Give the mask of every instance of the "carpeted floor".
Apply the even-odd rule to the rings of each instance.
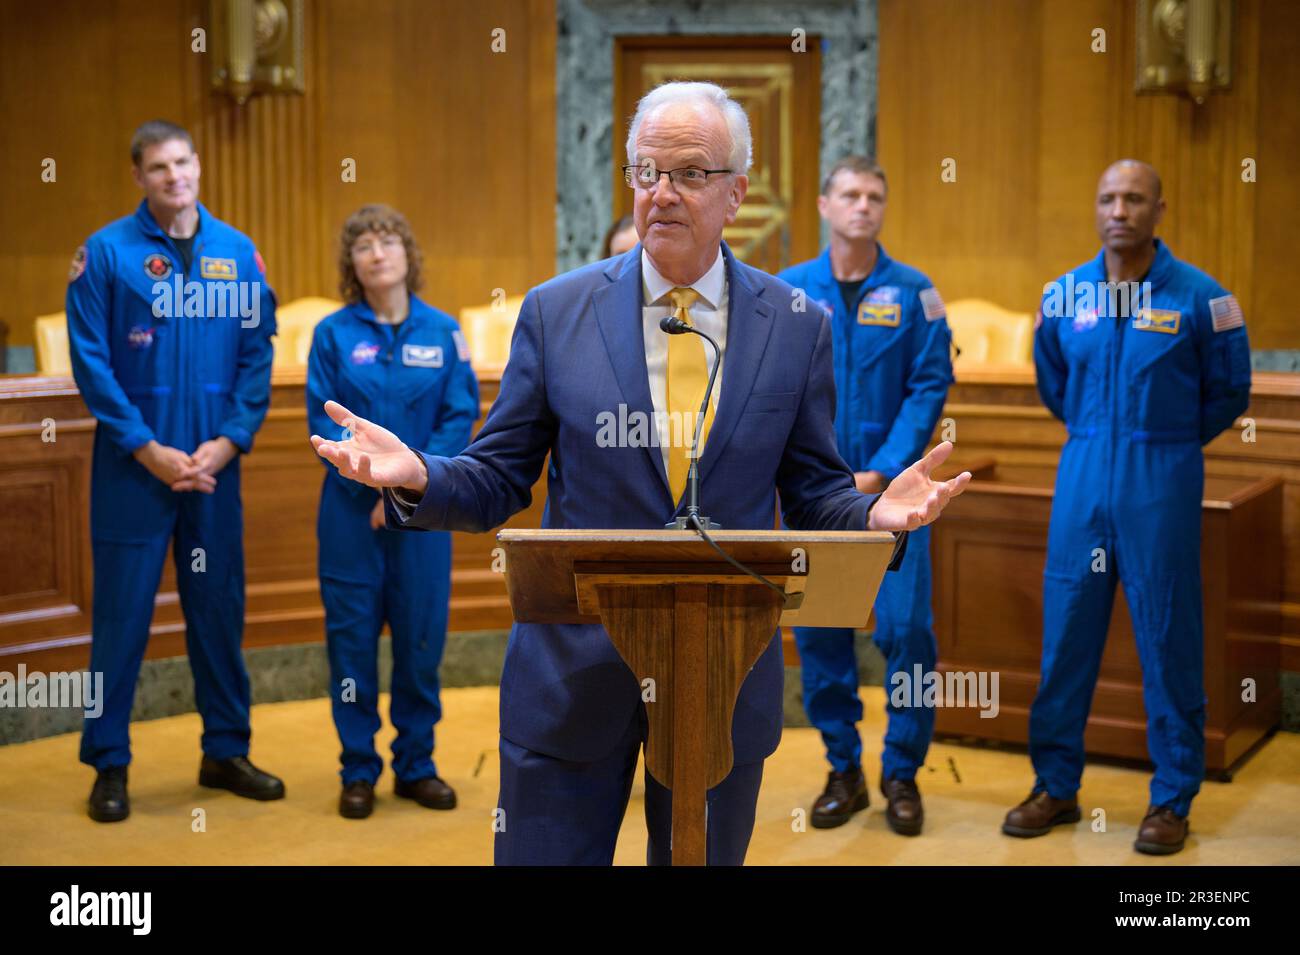
[[[0,747],[0,864],[409,865],[490,863],[497,784],[497,689],[485,687],[444,690],[437,759],[441,775],[459,791],[460,807],[453,812],[434,812],[393,796],[391,773],[381,778],[375,814],[366,821],[343,820],[336,814],[338,745],[325,699],[257,706],[254,712],[253,761],[285,779],[288,795],[281,803],[259,803],[197,786],[199,718],[192,714],[134,724],[130,790],[133,814],[125,823],[102,825],[87,819],[84,805],[94,774],[77,761],[77,734]],[[1192,810],[1192,838],[1183,853],[1163,860],[1140,856],[1130,848],[1147,801],[1147,771],[1109,764],[1090,765],[1081,795],[1085,821],[1032,841],[1007,838],[998,831],[1004,812],[1027,794],[1032,779],[1027,757],[1018,752],[936,742],[918,779],[927,811],[926,831],[919,839],[895,836],[885,826],[877,787],[884,691],[863,688],[868,717],[863,727],[873,805],[840,829],[798,831],[798,809],[808,809],[824,782],[826,767],[819,737],[812,729],[789,729],[766,769],[748,863],[761,865],[950,864],[1218,865],[1222,864],[1300,864],[1300,734],[1279,733],[1245,763],[1231,784],[1206,782]],[[618,864],[643,864],[645,838],[639,775],[615,856]],[[1095,810],[1105,810],[1105,831],[1094,831]],[[379,737],[386,742],[393,735],[387,724]]]

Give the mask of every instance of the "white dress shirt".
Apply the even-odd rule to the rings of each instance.
[[[676,286],[658,272],[643,247],[641,257],[644,304],[642,311],[643,332],[648,378],[656,426],[662,422],[670,428],[666,398],[666,379],[669,335],[659,327],[660,320],[672,314],[673,308],[668,295]],[[720,246],[714,264],[691,286],[700,296],[689,311],[694,325],[717,341],[720,353],[717,377],[711,397],[711,407],[715,416],[721,390],[725,359],[729,294],[724,260]],[[659,434],[660,451],[667,474],[671,436]],[[703,350],[707,367],[711,367],[714,355],[712,347],[698,336],[693,336]]]

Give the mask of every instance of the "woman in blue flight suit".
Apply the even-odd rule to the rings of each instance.
[[[318,572],[325,611],[333,717],[342,742],[340,814],[363,819],[373,811],[374,785],[384,766],[373,744],[379,720],[378,637],[386,620],[392,632],[391,720],[398,733],[392,745],[395,794],[434,809],[452,809],[456,793],[438,777],[433,759],[434,725],[441,716],[438,670],[445,641],[450,587],[451,540],[448,532],[410,533],[386,529],[382,497],[375,490],[342,478],[327,464],[318,517]],[[413,448],[435,455],[457,455],[468,443],[480,407],[467,345],[454,319],[419,300],[421,254],[405,218],[390,206],[366,205],[344,223],[340,252],[341,292],[348,305],[323,319],[315,330],[308,365],[307,402],[310,433],[340,439],[342,430],[323,412],[326,399],[335,399],[360,416],[381,423]]]

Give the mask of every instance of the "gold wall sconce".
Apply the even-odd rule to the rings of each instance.
[[[1231,67],[1233,0],[1139,0],[1137,18],[1137,91],[1187,93],[1198,105],[1203,104],[1212,90],[1222,90],[1230,87]]]
[[[304,91],[303,49],[304,0],[209,0],[210,53],[212,60],[211,84],[214,90],[224,91],[242,105],[254,94]]]

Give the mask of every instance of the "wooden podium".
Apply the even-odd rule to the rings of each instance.
[[[506,584],[517,622],[601,624],[642,687],[648,719],[645,759],[650,775],[672,792],[672,857],[674,866],[706,864],[706,792],[727,776],[733,766],[732,717],[740,686],[781,625],[865,627],[882,577],[895,549],[894,535],[884,532],[711,531],[712,538],[732,557],[779,586],[790,600],[728,563],[693,530],[529,530],[502,530],[497,537],[505,552]]]

